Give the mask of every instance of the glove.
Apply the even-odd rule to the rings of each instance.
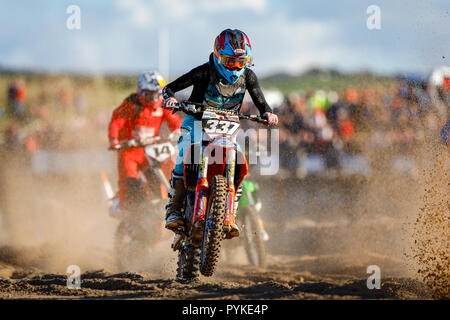
[[[110,149],[113,150],[117,150],[121,148],[121,145],[119,140],[117,139],[111,139],[110,142]]]
[[[173,98],[175,97],[171,97],[166,99],[163,101],[163,108],[168,109],[170,110],[174,108],[175,104],[179,103],[178,102],[177,99]]]
[[[140,145],[139,141],[135,139],[132,139],[128,140],[128,144],[127,142],[128,147],[136,147]]]
[[[265,112],[262,117],[263,118],[267,119],[268,123],[268,125],[277,125],[278,123],[278,119],[277,115],[273,114],[269,112]]]

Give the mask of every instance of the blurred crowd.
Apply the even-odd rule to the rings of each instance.
[[[339,168],[339,160],[342,155],[362,154],[375,157],[387,153],[408,156],[415,156],[415,152],[428,136],[435,134],[447,117],[449,102],[449,85],[438,88],[437,93],[439,102],[444,104],[444,108],[437,107],[426,81],[414,79],[403,79],[392,83],[387,87],[380,85],[376,85],[371,88],[359,89],[350,88],[340,91],[328,91],[322,90],[290,93],[276,109],[280,117],[280,157],[281,167],[293,170],[297,168],[306,154],[317,154],[323,156],[327,168]]]
[[[341,155],[363,154],[373,158],[387,153],[411,156],[430,134],[434,134],[448,117],[449,95],[450,87],[448,81],[433,92],[426,81],[414,79],[402,79],[385,83],[378,83],[369,88],[357,89],[350,87],[339,91],[325,90],[293,92],[283,97],[279,103],[273,106],[280,119],[280,166],[288,170],[296,170],[306,155],[316,154],[323,156],[327,168],[339,168]],[[45,83],[39,89],[32,100],[27,98],[27,88],[24,81],[11,81],[7,89],[7,104],[0,113],[0,117],[9,119],[2,128],[2,146],[8,151],[25,149],[31,154],[40,148],[55,149],[68,149],[81,146],[97,141],[97,146],[103,146],[105,132],[109,115],[108,111],[99,111],[88,115],[86,87],[62,83],[55,87]],[[243,108],[244,113],[251,105],[250,101]],[[435,102],[436,96],[440,102],[440,107]],[[109,92],[110,88],[103,91]]]
[[[88,102],[82,88],[77,86],[70,82],[62,81],[56,85],[43,82],[37,90],[34,85],[35,92],[32,98],[27,98],[27,87],[24,80],[13,80],[8,84],[7,93],[7,101],[5,106],[0,106],[1,134],[0,144],[3,154],[12,152],[31,155],[39,149],[47,149],[56,150],[89,147],[89,143],[98,143],[98,139],[92,138],[100,136],[99,132],[104,133],[108,119],[108,114],[104,112],[98,112],[92,116],[88,114]],[[90,133],[94,137],[89,137]]]

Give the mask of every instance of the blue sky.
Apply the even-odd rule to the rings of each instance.
[[[353,0],[328,1],[318,0],[230,0],[224,1],[202,0],[95,0],[39,0],[35,1],[21,0],[10,1],[0,0],[0,66],[55,71],[74,71],[95,73],[110,72],[137,72],[158,67],[158,34],[163,27],[168,30],[170,73],[173,77],[207,61],[215,37],[219,32],[228,27],[241,29],[247,33],[252,43],[256,73],[263,75],[278,72],[298,73],[313,66],[332,67],[345,71],[369,70],[381,73],[412,72],[428,72],[433,68],[444,64],[449,65],[450,53],[450,1],[446,0]],[[81,8],[81,30],[68,30],[66,26],[66,8],[73,3]],[[378,5],[381,10],[381,30],[369,30],[366,26],[367,15],[366,10],[369,5]]]

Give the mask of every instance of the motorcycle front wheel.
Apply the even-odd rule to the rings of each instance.
[[[226,208],[227,194],[227,189],[226,178],[220,175],[218,175],[213,177],[211,185],[211,191],[208,203],[208,209],[205,215],[205,222],[203,231],[201,251],[200,270],[201,274],[205,276],[212,276],[216,266],[220,253],[221,243],[224,238],[224,217]]]
[[[242,217],[243,227],[243,237],[244,245],[247,255],[249,261],[252,265],[257,267],[264,268],[266,264],[266,259],[265,248],[257,217],[255,212],[253,208],[249,206],[243,208],[240,213]]]
[[[190,280],[195,279],[199,277],[200,252],[201,249],[197,247],[190,245],[186,245],[179,250],[178,259],[177,278],[179,279]]]

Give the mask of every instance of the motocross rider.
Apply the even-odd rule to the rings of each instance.
[[[167,85],[163,88],[164,108],[172,109],[177,102],[174,93],[193,85],[193,89],[189,101],[199,103],[205,103],[209,106],[238,112],[241,107],[246,89],[260,113],[267,120],[269,125],[274,125],[278,124],[278,118],[272,111],[265,99],[254,72],[249,68],[252,64],[251,44],[246,34],[239,30],[226,29],[217,36],[214,43],[214,52],[210,54],[208,62],[193,69]],[[183,146],[189,145],[196,142],[201,135],[194,133],[195,122],[199,122],[195,117],[187,115],[181,127],[181,137],[177,144],[179,152],[175,167],[172,172],[171,183],[172,190],[169,195],[169,201],[166,214],[166,228],[173,230],[184,224],[181,212],[185,195],[184,174],[184,153]],[[239,229],[235,223],[230,232],[231,237],[239,236]]]
[[[118,194],[120,210],[128,211],[128,212],[137,210],[139,205],[145,196],[139,180],[139,169],[145,168],[149,166],[148,161],[145,156],[143,147],[134,147],[121,149],[120,141],[133,139],[145,143],[145,139],[150,139],[154,136],[158,135],[162,122],[165,121],[171,131],[171,136],[179,137],[180,127],[182,122],[179,116],[168,111],[162,108],[162,89],[165,84],[161,75],[157,71],[145,72],[138,77],[137,86],[137,92],[130,95],[123,101],[121,105],[114,110],[109,125],[109,138],[110,148],[118,150],[119,189]],[[161,168],[169,174],[173,166],[173,161],[171,168]]]

